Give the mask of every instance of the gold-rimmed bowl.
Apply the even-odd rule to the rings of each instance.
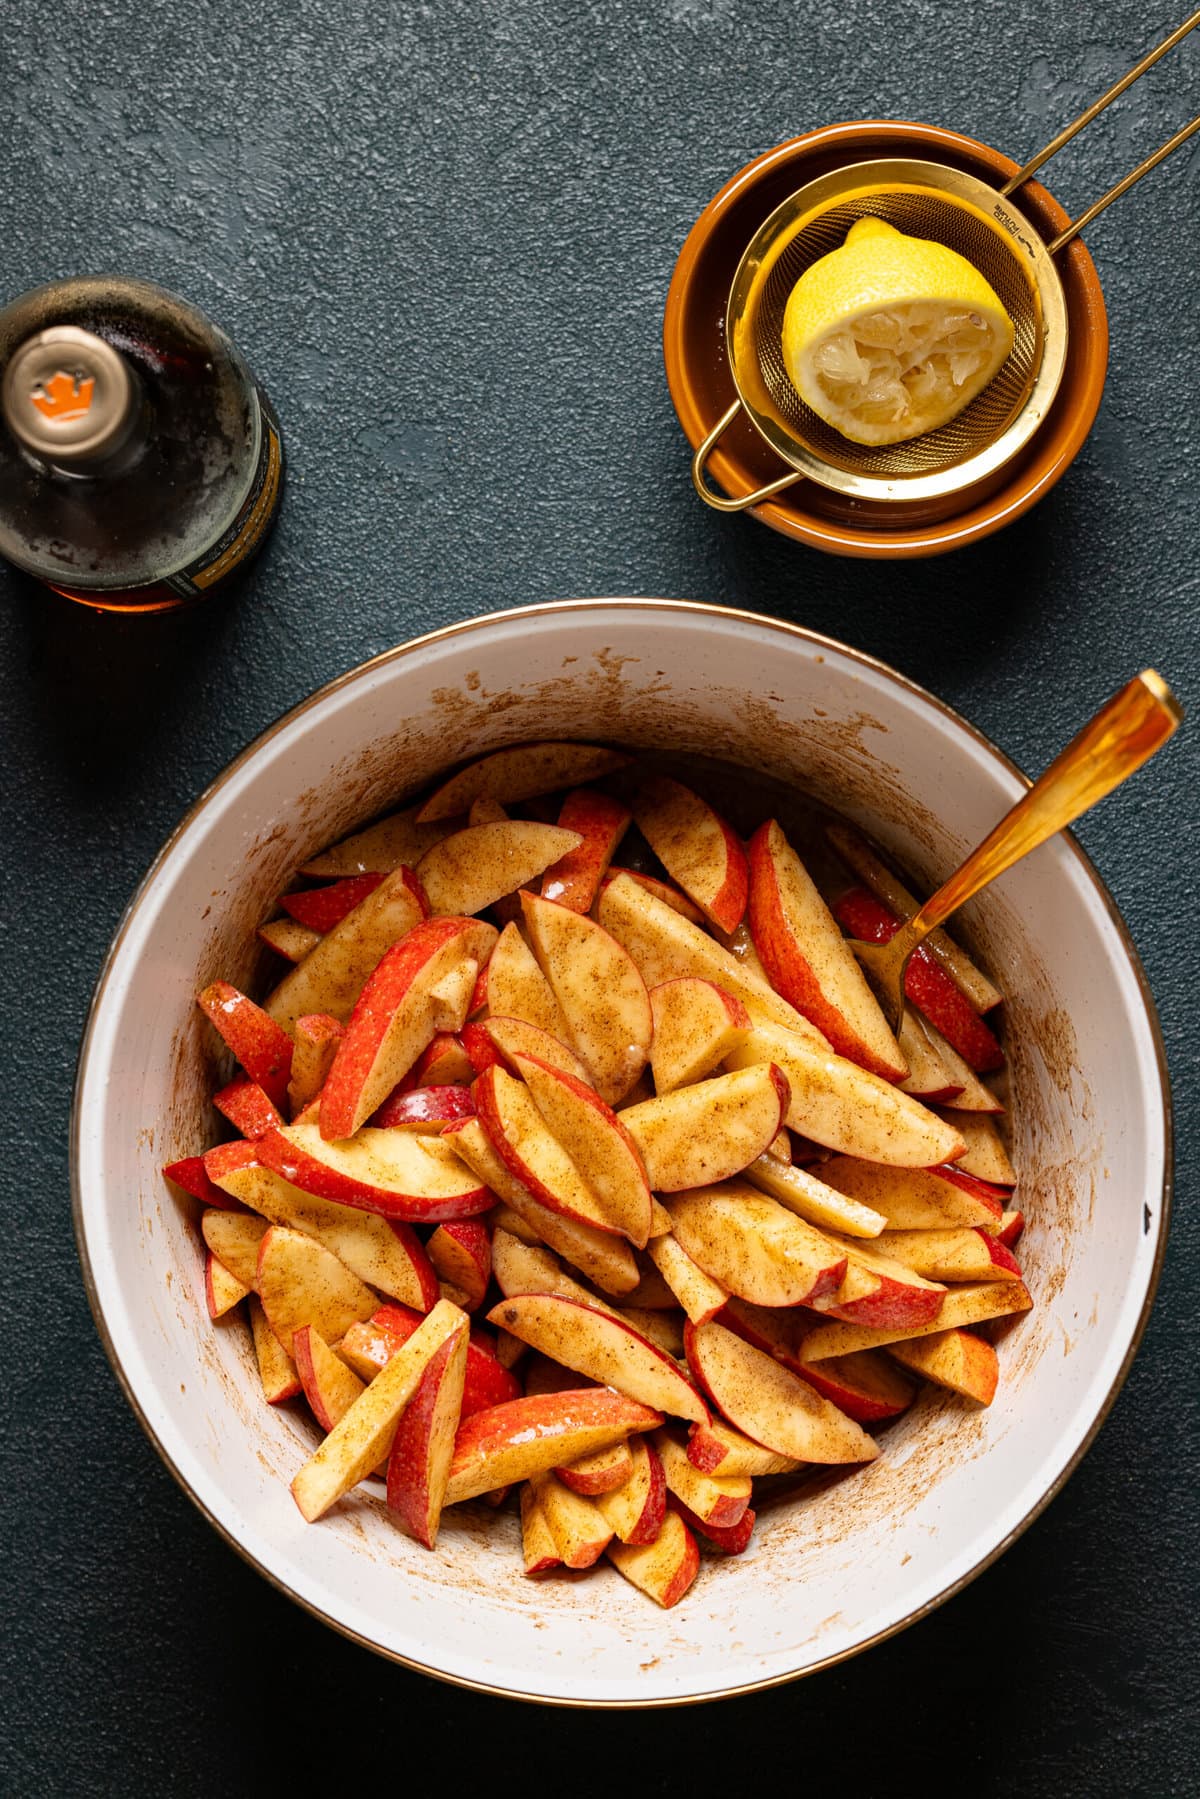
[[[676,1705],[773,1685],[845,1658],[922,1616],[985,1568],[1048,1502],[1088,1446],[1123,1378],[1148,1314],[1166,1233],[1170,1151],[1168,1094],[1157,1023],[1132,946],[1102,884],[1071,839],[1056,839],[973,905],[964,921],[974,947],[1007,989],[1015,1148],[1030,1225],[1021,1252],[1036,1305],[1002,1343],[1003,1385],[987,1412],[926,1396],[887,1434],[885,1455],[864,1471],[764,1518],[746,1557],[708,1565],[678,1608],[662,1614],[606,1567],[579,1581],[522,1579],[515,1517],[466,1506],[449,1514],[432,1555],[398,1534],[376,1495],[349,1498],[317,1526],[304,1526],[287,1485],[316,1438],[301,1410],[264,1408],[244,1331],[209,1323],[195,1221],[161,1178],[161,1164],[208,1142],[213,1068],[193,993],[218,974],[252,986],[260,977],[252,930],[295,866],[324,844],[409,795],[448,764],[506,742],[567,734],[714,756],[803,786],[856,819],[928,881],[949,870],[1022,789],[1022,776],[964,720],[881,663],[793,626],[724,608],[643,599],[578,601],[480,618],[399,647],[323,688],[249,747],[196,803],[149,871],[121,925],[98,986],[81,1053],[71,1145],[76,1222],[88,1293],[112,1363],[157,1450],[197,1505],[240,1553],[307,1609],[381,1654],[467,1687],[562,1705]]]

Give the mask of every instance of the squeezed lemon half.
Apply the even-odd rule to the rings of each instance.
[[[785,366],[796,389],[815,413],[853,443],[872,446],[900,443],[943,426],[964,409],[994,377],[1012,349],[1013,323],[996,293],[972,262],[940,243],[904,234],[881,219],[866,216],[854,223],[842,245],[812,264],[792,289],[785,312],[781,344]]]

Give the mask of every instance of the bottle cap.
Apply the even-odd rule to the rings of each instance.
[[[43,460],[76,470],[105,458],[119,447],[132,420],[136,398],[134,381],[125,359],[102,338],[75,326],[58,324],[26,340],[15,351],[6,369],[0,398],[5,422],[22,444]]]

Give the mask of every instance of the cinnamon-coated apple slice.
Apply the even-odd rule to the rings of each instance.
[[[344,1025],[327,1013],[304,1014],[296,1020],[294,1031],[294,1050],[288,1087],[290,1114],[293,1119],[316,1099],[324,1085],[344,1032]]]
[[[866,1350],[848,1356],[829,1358],[813,1364],[801,1364],[800,1371],[807,1382],[848,1416],[863,1424],[882,1422],[900,1415],[911,1405],[915,1396],[915,1388],[880,1350]]]
[[[465,917],[440,917],[424,920],[386,951],[362,988],[322,1090],[320,1116],[322,1137],[331,1142],[351,1137],[390,1094],[440,1028],[460,1029],[478,966],[487,959],[496,940],[495,928],[482,921]],[[462,1002],[458,1016],[441,1017],[439,1003],[448,1001],[445,982],[456,983]]]
[[[1024,1214],[1019,1210],[1006,1210],[1002,1215],[998,1229],[994,1230],[998,1238],[1008,1249],[1012,1250],[1024,1232],[1025,1224]],[[990,1230],[995,1226],[989,1226]]]
[[[573,788],[624,767],[631,759],[621,752],[574,741],[549,741],[506,747],[475,761],[442,783],[415,813],[416,823],[425,824],[467,812],[474,800],[485,795],[507,806],[566,788]]]
[[[366,1284],[425,1313],[438,1298],[437,1278],[422,1245],[409,1225],[304,1193],[262,1163],[252,1143],[219,1145],[205,1157],[215,1183],[260,1216],[248,1222],[255,1227],[268,1223],[294,1228],[316,1239]]]
[[[343,1023],[348,1020],[365,983],[386,951],[416,926],[427,915],[427,902],[410,868],[400,866],[315,945],[303,961],[291,970],[268,998],[265,1009],[284,1030],[292,1031],[299,1016],[325,1012]]]
[[[765,1448],[800,1461],[827,1464],[867,1462],[879,1456],[878,1446],[860,1427],[789,1370],[718,1323],[686,1327],[688,1364],[716,1407],[737,1430]]]
[[[908,1031],[902,1026],[900,1040],[910,1067],[910,1079],[902,1083],[904,1090],[924,1099],[926,1103],[953,1107],[957,1115],[968,1119],[975,1115],[999,1115],[1005,1110],[999,1099],[941,1033],[914,1006],[906,1005],[904,1016]],[[920,1049],[929,1057],[924,1080],[929,1090],[923,1094],[919,1093],[911,1077],[916,1066],[908,1051],[919,1035]],[[939,1082],[947,1096],[938,1100],[934,1090]]]
[[[888,1082],[827,1049],[821,1050],[799,1035],[772,1023],[755,1023],[743,1045],[728,1056],[726,1066],[733,1069],[773,1062],[787,1079],[790,1095],[786,1125],[828,1148],[883,1163],[920,1167],[952,1160],[963,1151],[962,1139],[952,1126]]]
[[[727,1056],[744,1041],[751,1019],[742,1001],[709,981],[694,977],[684,977],[663,983],[649,991],[654,1027],[650,1058],[656,1093],[662,1094],[699,1081],[715,1073]]]
[[[684,1446],[669,1429],[664,1428],[654,1433],[653,1443],[662,1461],[667,1488],[705,1523],[722,1528],[731,1528],[739,1523],[749,1504],[752,1490],[750,1477],[743,1475],[707,1474],[696,1468],[689,1460]]]
[[[836,1156],[821,1166],[822,1182],[881,1215],[891,1231],[996,1226],[1002,1216],[1006,1192],[976,1181],[966,1186],[929,1166],[897,1168],[849,1156]]]
[[[567,1151],[551,1131],[525,1085],[494,1064],[478,1077],[472,1089],[479,1120],[496,1154],[517,1181],[527,1187],[544,1206],[602,1232],[620,1233],[620,1228]]]
[[[455,1085],[405,1088],[406,1084],[403,1080],[368,1120],[372,1128],[402,1130],[433,1136],[440,1135],[447,1124],[474,1116],[474,1102],[468,1087]]]
[[[613,1564],[628,1581],[665,1609],[670,1609],[682,1599],[693,1583],[699,1568],[699,1553],[695,1539],[676,1511],[666,1511],[657,1539],[643,1547],[614,1541],[609,1543],[606,1553]]]
[[[799,1347],[804,1361],[811,1362],[851,1354],[860,1350],[887,1347],[896,1342],[980,1323],[999,1317],[1027,1311],[1033,1302],[1022,1281],[962,1284],[947,1289],[936,1319],[927,1324],[907,1327],[874,1328],[838,1321],[822,1322],[804,1336]]]
[[[453,1086],[469,1086],[475,1072],[460,1033],[442,1030],[438,1032],[414,1065],[412,1076],[414,1088]]]
[[[288,1355],[292,1353],[292,1333],[303,1324],[314,1325],[329,1342],[339,1340],[352,1323],[369,1318],[376,1308],[376,1295],[327,1249],[312,1238],[286,1227],[270,1226],[261,1239],[254,1285],[271,1328]]]
[[[1013,1187],[1016,1183],[1016,1173],[993,1118],[979,1113],[943,1113],[958,1131],[966,1145],[966,1153],[955,1161],[956,1168],[994,1187]]]
[[[726,1290],[760,1306],[781,1307],[815,1303],[822,1295],[836,1290],[845,1273],[847,1253],[775,1201],[739,1180],[674,1194],[668,1202],[675,1239],[698,1266]]]
[[[723,1527],[708,1523],[694,1512],[675,1494],[668,1495],[668,1504],[692,1533],[703,1538],[712,1547],[724,1554],[734,1556],[744,1553],[750,1542],[756,1520],[756,1512],[748,1507],[734,1527]]]
[[[537,1575],[562,1565],[555,1544],[539,1502],[537,1491],[530,1481],[521,1488],[520,1501],[524,1571],[527,1576]]]
[[[465,1299],[464,1310],[475,1311],[483,1304],[491,1277],[491,1236],[486,1226],[476,1219],[449,1221],[437,1227],[428,1240],[425,1251],[439,1276],[462,1291]]]
[[[567,1486],[549,1469],[532,1474],[529,1482],[534,1488],[560,1563],[570,1569],[584,1569],[594,1565],[613,1536],[612,1529],[591,1499]]]
[[[673,1318],[662,1312],[632,1307],[616,1308],[572,1279],[548,1250],[538,1245],[527,1246],[503,1231],[496,1231],[493,1248],[494,1266],[497,1281],[505,1297],[528,1293],[553,1294],[601,1311],[643,1337],[669,1357],[676,1359],[683,1353],[682,1331]]]
[[[363,1128],[350,1139],[332,1143],[325,1141],[316,1125],[296,1123],[261,1139],[255,1148],[260,1161],[305,1192],[390,1218],[431,1223],[478,1215],[494,1205],[494,1196],[455,1153],[449,1140],[397,1131]]]
[[[273,1105],[281,1109],[287,1102],[287,1086],[294,1052],[291,1036],[273,1017],[228,982],[216,980],[197,996],[197,1003],[249,1077],[264,1091]]]
[[[835,1230],[847,1236],[871,1239],[882,1233],[887,1221],[882,1214],[829,1186],[810,1169],[782,1163],[769,1154],[748,1166],[742,1177],[762,1192],[777,1200],[805,1221],[821,1230]]]
[[[927,1337],[892,1343],[885,1353],[906,1369],[981,1406],[990,1405],[995,1395],[999,1376],[999,1363],[994,1347],[972,1331],[958,1328],[941,1331]],[[820,1369],[828,1363],[818,1363]]]
[[[294,1479],[290,1489],[305,1520],[311,1523],[370,1472],[390,1451],[400,1417],[417,1389],[423,1371],[444,1342],[460,1333],[465,1338],[469,1325],[464,1313],[442,1300],[350,1407]]]
[[[662,1526],[665,1510],[666,1485],[662,1463],[651,1441],[644,1436],[632,1436],[626,1441],[631,1463],[630,1473],[619,1488],[594,1494],[595,1502],[616,1537],[626,1544],[641,1545],[654,1542]]]
[[[367,1322],[353,1324],[340,1342],[337,1353],[364,1381],[371,1381],[420,1326],[423,1314],[399,1304],[380,1307]],[[520,1397],[521,1387],[514,1375],[500,1363],[491,1334],[473,1327],[469,1335],[462,1409],[463,1418]]]
[[[321,940],[323,934],[286,917],[266,921],[258,927],[256,934],[260,941],[288,962],[294,965],[302,961]]]
[[[326,1435],[333,1429],[364,1389],[364,1381],[335,1354],[315,1326],[304,1325],[294,1331],[292,1340],[295,1363],[305,1397],[317,1422]]]
[[[707,1322],[722,1309],[728,1297],[727,1291],[695,1262],[672,1232],[651,1241],[648,1253],[693,1325]]]
[[[520,898],[532,949],[566,1019],[568,1039],[602,1098],[613,1106],[627,1094],[646,1064],[653,1035],[653,1021],[646,987],[638,969],[623,947],[595,920],[525,891]]]
[[[426,894],[432,915],[475,914],[527,884],[582,843],[581,833],[535,822],[506,819],[498,822],[470,826],[447,837],[428,851],[414,870]]]
[[[850,947],[804,866],[777,823],[770,819],[756,832],[749,845],[750,886],[748,920],[756,949],[774,988],[823,1032],[834,1051],[889,1081],[901,1080],[907,1072],[900,1049]]]
[[[253,1140],[284,1124],[286,1120],[259,1085],[245,1076],[239,1076],[213,1095],[213,1105],[234,1127],[242,1138]]]
[[[773,1064],[759,1064],[664,1094],[624,1110],[622,1120],[640,1151],[652,1189],[667,1194],[720,1181],[740,1172],[764,1152],[777,1133],[790,1103],[787,1080]]]
[[[387,1465],[387,1504],[390,1513],[410,1536],[431,1550],[436,1542],[462,1408],[469,1329],[465,1320],[440,1344],[423,1369],[415,1389],[398,1422]]]
[[[715,925],[728,932],[736,929],[746,910],[748,887],[747,857],[738,836],[712,806],[684,784],[666,776],[645,774],[638,780],[632,803],[636,824],[671,877]]]
[[[613,1491],[625,1485],[633,1474],[634,1466],[632,1453],[627,1442],[620,1442],[578,1459],[572,1464],[558,1467],[556,1471],[558,1478],[572,1491],[590,1497]]]
[[[495,1151],[477,1118],[451,1128],[447,1139],[456,1146],[462,1158],[482,1182],[519,1216],[525,1235],[531,1233],[535,1242],[544,1243],[606,1292],[618,1295],[635,1290],[640,1279],[632,1250],[622,1238],[556,1212],[542,1204],[521,1181],[512,1175]]]
[[[908,1072],[904,1079],[897,1083],[903,1091],[927,1104],[952,1104],[963,1092],[964,1082],[956,1078],[947,1058],[943,1056],[923,1018],[910,1003],[905,1003],[897,1038]]]
[[[216,1186],[206,1171],[204,1155],[196,1155],[182,1158],[162,1166],[162,1172],[165,1177],[204,1205],[223,1210],[241,1211],[240,1203]]]
[[[277,902],[283,911],[295,921],[322,935],[334,928],[343,918],[380,885],[385,877],[382,873],[372,872],[345,878],[328,885],[279,895]]]
[[[713,1473],[755,1477],[794,1472],[803,1465],[794,1458],[768,1450],[753,1442],[722,1419],[714,1418],[704,1434],[707,1440],[704,1461]],[[694,1438],[689,1438],[688,1453],[689,1460],[693,1459]],[[720,1450],[719,1456],[714,1450],[714,1445]]]
[[[631,813],[621,802],[593,788],[580,788],[566,794],[557,821],[559,827],[579,834],[581,842],[543,873],[540,890],[542,896],[583,914],[590,910],[602,879],[631,821]]]
[[[461,1036],[471,1061],[473,1074],[480,1073],[497,1062],[511,1074],[519,1074],[514,1058],[519,1054],[534,1057],[573,1076],[576,1080],[588,1084],[587,1072],[582,1063],[565,1044],[545,1031],[519,1018],[490,1014],[486,1019],[466,1025]]]
[[[875,1248],[928,1279],[949,1282],[1000,1280],[1018,1280],[1022,1278],[1019,1264],[998,1235],[976,1228],[888,1231],[876,1240]]]
[[[205,1256],[205,1299],[210,1318],[215,1322],[231,1311],[252,1291],[250,1285],[240,1280],[209,1250]]]
[[[295,1363],[274,1334],[261,1304],[256,1295],[250,1294],[249,1306],[252,1337],[264,1399],[271,1405],[281,1404],[299,1395],[302,1389]]]
[[[606,1387],[591,1387],[518,1398],[465,1419],[458,1432],[445,1504],[455,1504],[573,1460],[640,1432],[656,1428],[662,1421],[661,1413]]]
[[[946,1290],[880,1250],[875,1240],[868,1245],[859,1239],[829,1235],[829,1242],[846,1253],[847,1265],[840,1285],[812,1301],[815,1311],[854,1323],[879,1326],[926,1324],[939,1315]]]
[[[259,1248],[268,1225],[266,1219],[250,1214],[209,1209],[201,1218],[201,1230],[207,1249],[243,1289],[252,1289],[256,1286]]]
[[[612,864],[599,883],[597,898],[613,880],[623,875],[691,922],[699,926],[705,925],[705,915],[683,892],[672,884],[661,880],[642,871]]]
[[[298,872],[310,878],[341,879],[372,872],[387,874],[402,866],[412,868],[426,851],[455,828],[453,821],[419,825],[414,821],[417,808],[411,807],[390,814],[308,860]]]
[[[568,1037],[568,1026],[561,1007],[551,986],[515,921],[505,925],[487,965],[486,1000],[488,1015],[521,1020],[564,1043]]]
[[[489,1320],[558,1362],[647,1405],[699,1423],[707,1422],[709,1409],[672,1359],[610,1312],[554,1294],[522,1294],[503,1299],[488,1315]]]
[[[642,1158],[625,1122],[615,1114],[592,1087],[549,1062],[517,1052],[512,1060],[545,1124],[579,1170],[604,1213],[608,1224],[639,1248],[647,1243],[651,1223],[652,1199]]]

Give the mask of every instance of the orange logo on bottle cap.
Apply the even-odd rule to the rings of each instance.
[[[32,404],[46,417],[61,423],[83,418],[91,408],[95,382],[93,377],[72,376],[60,368],[49,381],[40,383],[31,396]]]

